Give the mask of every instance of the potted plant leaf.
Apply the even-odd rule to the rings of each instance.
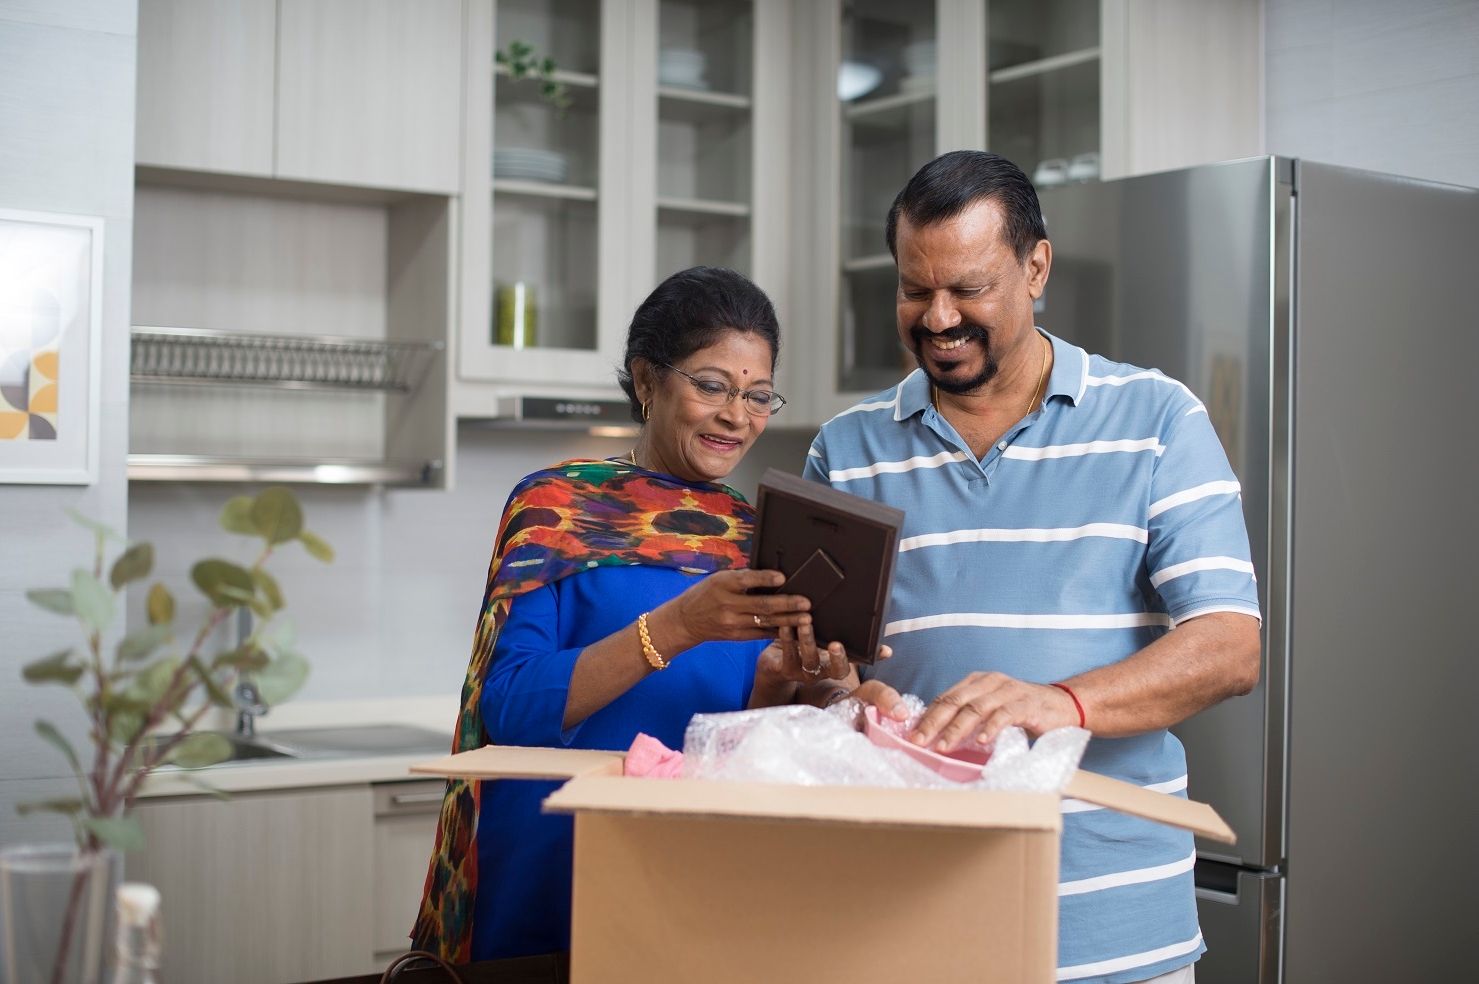
[[[93,531],[96,546],[90,566],[74,570],[69,586],[28,591],[27,597],[41,609],[77,621],[83,642],[26,664],[22,672],[27,683],[71,688],[83,707],[90,746],[82,756],[52,722],[36,720],[35,732],[64,757],[77,782],[77,795],[19,805],[22,813],[45,811],[66,815],[73,824],[76,846],[20,846],[0,853],[0,899],[5,905],[3,929],[14,943],[6,953],[10,980],[94,981],[113,942],[107,929],[121,853],[141,848],[145,832],[131,811],[141,786],[162,765],[193,769],[220,763],[232,755],[232,744],[222,733],[196,730],[212,708],[232,708],[231,688],[246,673],[276,703],[296,692],[308,675],[308,662],[293,649],[291,630],[277,615],[286,606],[282,590],[265,565],[278,550],[295,542],[321,561],[331,562],[332,548],[304,527],[301,505],[288,489],[276,487],[230,499],[219,515],[223,529],[261,541],[254,561],[245,566],[218,557],[201,560],[190,570],[193,584],[208,599],[210,611],[192,633],[176,622],[174,594],[158,580],[147,589],[147,623],[126,634],[109,653],[102,642],[117,615],[125,589],[150,577],[154,550],[149,543],[126,544],[113,530],[73,511],[72,517]],[[216,628],[243,608],[255,616],[250,634],[229,646],[212,651]]]

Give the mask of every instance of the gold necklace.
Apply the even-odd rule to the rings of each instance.
[[[635,456],[635,447],[628,452],[627,459],[634,467],[640,467],[637,463]]]
[[[1030,413],[1034,404],[1040,400],[1044,392],[1046,377],[1046,359],[1048,351],[1046,340],[1039,334],[1039,338],[1043,345],[1039,380],[1030,398],[1026,408],[1020,416],[1024,417]],[[939,412],[938,391],[932,380],[930,384],[932,403]]]
[[[1040,400],[1043,394],[1046,380],[1046,359],[1049,347],[1045,339],[1039,334],[1040,340],[1043,344],[1040,377],[1038,383],[1023,415],[1024,417],[1031,412],[1034,403]]]

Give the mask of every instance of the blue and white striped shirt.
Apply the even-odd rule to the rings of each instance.
[[[929,701],[973,671],[996,670],[1028,682],[1049,683],[1125,659],[1186,619],[1218,611],[1260,615],[1238,484],[1201,402],[1184,385],[1159,373],[1105,360],[1049,335],[1055,360],[1041,409],[1016,425],[979,460],[932,404],[928,379],[917,370],[898,385],[845,411],[823,426],[808,455],[806,477],[907,511],[885,636],[895,655],[869,674]],[[1204,951],[1195,908],[1192,834],[1066,799],[1060,873],[1059,979],[1117,984],[1149,978],[1191,963]],[[1176,737],[1164,730],[1129,738],[1091,740],[1083,768],[1184,797],[1187,781],[1184,751]]]

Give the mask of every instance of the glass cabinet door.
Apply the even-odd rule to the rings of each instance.
[[[656,280],[695,265],[723,266],[751,274],[753,7],[751,0],[661,0],[658,10],[657,95]]]
[[[935,5],[895,0],[851,0],[842,7],[841,58],[837,84],[841,118],[841,263],[839,391],[873,391],[893,385],[916,364],[898,338],[895,323],[896,268],[885,241],[886,219],[894,198],[917,169],[936,155],[937,43]]]
[[[489,344],[512,349],[536,348],[593,351],[598,347],[596,306],[600,80],[600,0],[498,0],[496,11],[496,58],[493,76],[492,214],[491,233],[492,296],[487,330]],[[520,60],[547,58],[557,66],[552,79],[563,91],[551,94],[536,70],[520,79]]]
[[[1040,188],[1098,179],[1100,171],[1100,0],[990,0],[988,11],[989,51],[988,148],[1019,165]]]

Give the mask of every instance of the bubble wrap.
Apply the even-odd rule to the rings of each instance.
[[[694,715],[686,731],[683,750],[685,778],[809,785],[845,785],[890,787],[971,788],[1025,792],[1060,792],[1072,778],[1088,742],[1089,732],[1078,728],[1061,728],[1043,735],[1031,748],[1021,728],[1009,728],[998,737],[980,779],[967,783],[951,782],[909,756],[906,752],[878,747],[858,730],[863,708],[856,700],[845,700],[826,710],[805,706],[788,706],[728,713]],[[926,707],[915,695],[904,695],[910,718],[905,722],[889,722],[893,729],[908,730]]]

